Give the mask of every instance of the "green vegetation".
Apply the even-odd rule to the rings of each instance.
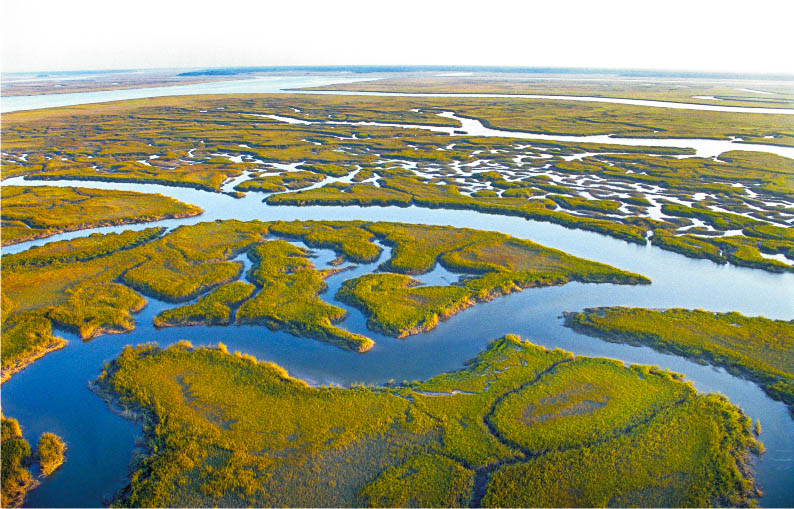
[[[702,396],[673,374],[646,367],[624,367],[612,361],[574,357],[560,350],[549,351],[510,335],[491,344],[461,371],[446,373],[429,380],[396,387],[311,387],[276,366],[241,354],[230,355],[224,347],[194,349],[186,342],[162,350],[152,345],[129,348],[107,366],[93,388],[99,394],[143,419],[150,454],[137,462],[128,486],[114,503],[123,506],[530,506],[606,506],[610,501],[618,505],[671,506],[742,505],[750,503],[755,491],[746,463],[749,451],[757,447],[750,419],[720,396]],[[561,449],[566,437],[556,429],[577,429],[578,434]],[[521,444],[535,444],[537,452],[531,453]]]
[[[425,130],[367,125],[347,125],[343,122],[373,122],[458,127],[455,119],[439,116],[444,110],[480,120],[486,124],[511,130],[571,134],[615,134],[619,136],[727,138],[740,135],[745,141],[794,145],[794,136],[788,116],[673,110],[609,104],[498,98],[448,98],[297,96],[281,95],[176,97],[102,104],[91,109],[80,106],[8,114],[3,126],[4,151],[2,175],[44,179],[69,178],[157,183],[219,191],[229,179],[248,172],[255,177],[238,185],[238,189],[269,191],[268,203],[290,205],[391,205],[469,209],[491,214],[512,215],[600,233],[644,245],[649,232],[664,232],[651,241],[660,247],[691,256],[778,272],[793,270],[791,266],[763,255],[794,253],[794,241],[776,232],[770,237],[759,233],[763,227],[785,230],[790,220],[794,162],[788,158],[760,152],[730,151],[717,158],[673,157],[694,154],[690,149],[575,143],[432,133]],[[707,229],[696,225],[701,215],[675,214],[658,219],[650,197],[695,202],[714,220]],[[739,240],[718,241],[711,224],[723,224],[728,214],[749,218]],[[320,182],[326,176],[350,178],[309,190],[290,192]],[[7,220],[4,230],[29,234],[24,224]],[[274,120],[271,115],[293,117],[308,123],[291,124]],[[286,171],[275,163],[291,164],[296,171]]]
[[[339,256],[357,262],[374,262],[382,251],[376,239],[392,246],[392,257],[383,264],[389,270],[413,274],[428,272],[438,261],[453,271],[477,275],[460,285],[446,287],[406,288],[410,278],[385,273],[349,282],[343,288],[353,303],[370,313],[372,327],[396,335],[431,328],[441,318],[484,300],[529,287],[577,281],[639,284],[648,282],[646,278],[497,233],[447,227],[353,221],[245,222],[230,220],[179,227],[163,236],[161,228],[86,237],[55,243],[3,257],[2,372],[3,380],[40,356],[66,343],[52,334],[52,324],[73,330],[86,340],[103,334],[128,331],[136,326],[132,315],[147,304],[143,295],[171,302],[198,301],[163,312],[154,319],[157,327],[203,324],[256,323],[329,342],[345,348],[364,351],[372,347],[372,340],[333,325],[345,317],[345,309],[325,303],[319,296],[327,287],[323,279],[339,269],[316,270],[307,251],[285,241],[265,241],[268,234],[303,240],[309,246],[333,249]],[[232,259],[246,253],[255,264],[247,277],[254,286],[236,280],[241,276],[242,264]],[[364,288],[363,281],[395,281],[387,291]],[[239,305],[233,320],[233,308]]]
[[[196,303],[167,310],[162,312],[154,318],[154,324],[158,327],[196,325],[227,325],[231,322],[232,306],[236,305],[248,298],[255,289],[253,285],[239,281],[221,286],[206,296],[199,299]]]
[[[331,222],[327,221],[321,222],[312,221],[294,222],[279,222],[270,223],[270,232],[281,236],[300,239],[310,247],[325,248],[332,249],[354,262],[371,262],[377,259],[382,249],[372,242],[374,235],[361,226],[367,225],[361,221]]]
[[[743,466],[737,463],[731,451],[747,446],[749,419],[723,397],[714,394],[688,399],[679,405],[661,410],[649,421],[611,440],[565,451],[553,451],[523,463],[506,466],[495,472],[482,505],[560,507],[589,506],[597,507],[618,506],[700,507],[705,506],[739,506],[747,504],[746,495],[752,484],[742,474]]]
[[[444,319],[474,304],[466,288],[461,286],[418,286],[422,284],[405,274],[369,274],[345,282],[335,297],[360,309],[368,316],[367,326],[384,334],[401,337],[426,331],[435,327],[440,319]]]
[[[2,246],[50,236],[59,233],[97,227],[155,221],[164,219],[194,216],[203,212],[200,208],[160,195],[131,192],[43,186],[2,186]]]
[[[52,433],[45,432],[41,436],[37,445],[36,452],[41,470],[42,474],[48,476],[63,464],[66,445],[60,437]]]
[[[383,471],[376,480],[363,487],[359,494],[359,499],[355,505],[370,507],[467,507],[474,481],[474,472],[454,460],[438,454],[415,455],[401,465],[390,467]],[[440,490],[438,486],[443,486],[445,490]]]
[[[42,266],[65,263],[81,262],[108,255],[114,252],[130,249],[155,239],[164,233],[165,228],[150,228],[139,231],[127,230],[120,233],[112,233],[104,234],[94,233],[89,236],[70,240],[50,242],[41,246],[33,246],[28,250],[3,256],[2,261],[3,267],[7,269],[17,266]]]
[[[55,323],[72,330],[78,333],[82,339],[88,339],[104,334],[125,332],[133,329],[135,323],[130,314],[140,311],[146,304],[146,300],[134,291],[122,285],[108,282],[104,283],[87,282],[73,287],[65,291],[67,298],[64,304],[51,307],[46,315]]]
[[[51,322],[44,317],[33,313],[20,313],[2,322],[2,373],[0,381],[4,382],[9,379],[11,375],[23,369],[29,364],[47,353],[64,347],[67,342],[62,338],[53,336]]]
[[[591,443],[599,442],[629,430],[646,421],[663,409],[678,403],[692,391],[687,385],[668,383],[673,375],[644,366],[633,366],[628,369],[621,362],[605,359],[580,359],[557,368],[554,377],[542,379],[533,384],[515,391],[505,398],[495,408],[491,423],[501,431],[505,439],[517,444],[532,454],[536,454],[551,450],[565,450]]]
[[[29,462],[32,453],[30,445],[22,436],[17,420],[2,416],[2,467],[0,471],[0,479],[2,483],[2,507],[15,507],[20,505],[27,491],[36,485],[29,471],[25,468]]]
[[[757,317],[746,317],[738,313],[715,313],[699,310],[672,309],[664,311],[635,308],[612,307],[587,309],[580,313],[565,313],[566,325],[578,331],[603,338],[609,341],[651,346],[655,349],[723,367],[735,374],[754,380],[773,398],[784,401],[794,413],[794,323]]]
[[[322,181],[326,176],[308,171],[296,171],[283,173],[279,175],[259,176],[253,178],[245,181],[234,188],[239,191],[256,191],[269,193],[300,189]]]
[[[285,241],[279,240],[263,243],[248,253],[255,265],[247,277],[262,289],[241,306],[236,317],[236,323],[259,323],[274,329],[285,329],[294,334],[308,336],[361,352],[371,349],[374,343],[370,338],[333,326],[347,315],[344,309],[326,303],[317,296],[328,287],[323,280],[323,274],[316,270],[308,259],[308,252]]]
[[[1,416],[2,424],[2,466],[0,470],[0,481],[2,485],[1,507],[17,507],[21,505],[27,492],[40,484],[33,477],[29,468],[38,463],[42,476],[48,476],[62,464],[64,459],[65,444],[61,438],[54,434],[46,432],[40,437],[35,453],[31,449],[29,442],[23,437],[17,419]]]
[[[480,275],[451,286],[425,286],[408,276],[396,274],[369,274],[345,282],[337,294],[337,298],[360,309],[369,317],[368,327],[386,334],[402,337],[434,328],[440,319],[444,319],[480,301],[484,301],[525,288],[563,284],[572,280],[599,283],[646,284],[650,281],[643,276],[622,271],[609,266],[585,260],[524,240],[516,239],[504,234],[446,227],[413,225],[394,223],[375,223],[366,227],[393,246],[392,258],[385,264],[385,268],[405,273],[416,274],[429,271],[438,261],[448,269],[458,272]]]
[[[267,225],[259,222],[242,223],[238,221],[226,221],[200,224],[188,227],[181,227],[164,237],[135,249],[135,254],[145,256],[148,260],[124,272],[122,280],[126,284],[147,295],[171,302],[180,302],[192,299],[210,289],[238,278],[242,270],[242,264],[228,261],[263,240],[268,230]]]

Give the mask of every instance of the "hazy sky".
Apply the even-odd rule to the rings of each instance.
[[[376,64],[434,64],[605,67],[772,72],[794,72],[793,1],[670,0],[666,1],[516,1],[482,0],[475,2],[422,0],[368,1],[114,0],[2,0],[2,71],[20,71],[266,65]]]

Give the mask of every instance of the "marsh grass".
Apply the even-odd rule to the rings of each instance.
[[[615,503],[650,505],[742,505],[751,501],[753,484],[744,469],[748,451],[754,444],[750,420],[719,395],[701,396],[673,376],[644,367],[623,367],[613,361],[578,358],[560,350],[549,351],[510,335],[494,342],[464,369],[399,387],[310,387],[277,366],[219,348],[193,348],[186,342],[162,350],[151,344],[127,349],[104,369],[93,390],[142,417],[150,453],[139,460],[126,488],[113,504],[124,506],[222,505],[227,506],[468,506],[482,489],[484,506],[582,506]],[[500,410],[512,409],[539,383],[554,396],[567,395],[582,385],[576,370],[598,381],[596,392],[619,397],[620,386],[644,399],[643,416],[626,415],[628,395],[611,407],[618,413],[605,420],[600,410],[582,407],[575,413],[558,412],[554,420],[586,428],[588,440],[568,444],[570,448],[562,451],[555,425],[542,426],[543,433]],[[532,456],[512,440],[524,441],[530,436],[550,441]]]

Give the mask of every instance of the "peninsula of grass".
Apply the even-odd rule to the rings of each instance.
[[[716,313],[699,310],[672,309],[661,311],[640,308],[607,307],[587,309],[580,313],[565,313],[565,324],[577,331],[602,338],[608,341],[649,346],[657,350],[682,356],[701,362],[723,367],[732,373],[752,380],[759,384],[769,396],[787,404],[790,411],[794,414],[794,323],[757,317],[747,317],[737,313]]]
[[[756,495],[748,461],[750,452],[761,446],[754,440],[750,419],[720,395],[701,395],[673,374],[646,367],[628,367],[602,359],[577,358],[560,350],[546,350],[511,335],[493,342],[462,370],[397,387],[311,387],[279,367],[238,353],[230,355],[224,346],[194,349],[186,341],[163,350],[153,345],[126,348],[92,386],[95,392],[143,421],[149,453],[135,465],[129,484],[112,503],[119,506],[454,506],[700,506],[749,504]],[[570,437],[559,431],[576,430]]]
[[[2,328],[2,341],[1,346],[2,352],[0,376],[0,382],[5,382],[15,373],[23,369],[34,361],[50,352],[63,348],[68,342],[64,339],[53,335],[51,322],[45,317],[35,313],[19,313],[3,321]]]
[[[390,270],[411,274],[427,272],[439,261],[448,270],[476,275],[452,286],[424,286],[407,275],[383,273],[368,274],[345,282],[337,293],[336,298],[362,310],[368,317],[368,327],[391,336],[403,337],[432,329],[442,320],[477,303],[527,288],[564,284],[570,281],[625,284],[650,284],[649,280],[643,276],[568,255],[560,251],[547,248],[526,240],[516,239],[504,234],[446,227],[383,223],[375,223],[368,228],[394,246],[392,258],[384,265]]]
[[[60,233],[98,227],[157,221],[164,219],[188,217],[202,214],[202,209],[161,195],[122,191],[99,190],[82,188],[39,186],[2,186],[2,246],[50,236]]]
[[[196,303],[163,311],[154,318],[154,326],[159,327],[201,325],[228,325],[231,321],[232,307],[247,299],[255,289],[254,285],[239,280],[219,287],[207,295],[199,299]]]
[[[334,344],[343,348],[364,352],[372,348],[375,344],[371,339],[334,326],[346,316],[346,310],[322,301],[318,295],[327,288],[322,273],[315,269],[306,251],[283,240],[265,242],[248,252],[254,265],[247,277],[260,288],[256,294],[240,306],[235,321],[239,324],[262,324],[274,329],[284,329],[296,335],[307,336]]]

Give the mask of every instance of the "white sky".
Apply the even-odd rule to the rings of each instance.
[[[487,65],[713,70],[794,73],[794,0],[748,0],[586,1],[548,0],[538,1],[467,0],[327,1],[286,0],[282,1],[204,0],[2,0],[1,68],[4,72],[130,68],[277,65],[412,64]]]

